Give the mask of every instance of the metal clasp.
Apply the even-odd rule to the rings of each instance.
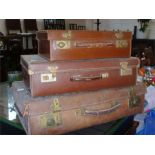
[[[120,66],[121,66],[120,70],[120,74],[121,76],[132,75],[132,68],[128,66],[128,62],[120,62]]]
[[[56,81],[56,72],[58,67],[56,66],[54,66],[50,67],[52,66],[48,67],[48,70],[52,73],[42,74],[41,75],[41,81],[42,83],[47,82],[52,82]]]
[[[52,113],[44,115],[43,114],[40,118],[40,124],[42,128],[54,127],[58,126],[62,124],[62,118],[59,112],[55,112],[57,113]]]
[[[133,108],[139,106],[140,102],[140,97],[136,95],[136,91],[134,87],[131,87],[129,93],[130,94],[129,101],[129,108]]]
[[[51,107],[53,112],[60,111],[61,110],[61,106],[59,102],[58,98],[54,98],[53,101],[52,106]]]

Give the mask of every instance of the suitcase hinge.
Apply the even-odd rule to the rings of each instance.
[[[129,101],[129,108],[133,108],[139,106],[140,102],[140,97],[136,95],[136,91],[134,87],[131,87],[129,93],[130,94]]]
[[[132,68],[128,66],[128,62],[120,62],[120,67],[121,65],[120,71],[120,75],[123,76],[132,75]]]
[[[122,32],[118,30],[115,34],[115,37],[118,39],[122,39],[124,36],[123,32]]]
[[[71,39],[71,31],[66,31],[68,32],[64,32],[62,36],[63,36],[63,38],[67,39]]]

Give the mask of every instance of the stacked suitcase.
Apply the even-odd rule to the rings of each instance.
[[[29,134],[61,134],[99,124],[108,122],[119,119],[119,118],[135,114],[143,111],[145,88],[142,83],[136,83],[137,73],[139,62],[138,58],[130,57],[131,53],[131,46],[132,36],[131,32],[122,32],[102,31],[98,32],[94,31],[70,31],[58,30],[56,31],[47,30],[37,32],[38,46],[38,55],[25,55],[21,56],[21,60],[22,70],[24,78],[24,82],[17,82],[13,83],[13,90],[16,103],[15,104],[18,115],[28,135]]]

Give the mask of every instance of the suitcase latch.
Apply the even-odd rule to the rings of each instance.
[[[52,106],[51,107],[53,112],[60,111],[61,110],[61,106],[59,102],[58,98],[54,98],[53,101]]]
[[[120,75],[123,76],[132,75],[132,68],[128,66],[128,62],[120,62],[120,67],[121,65],[120,71]]]
[[[47,114],[40,116],[40,124],[41,128],[56,127],[62,124],[62,118],[59,112],[54,113]]]
[[[136,92],[134,87],[131,87],[129,93],[130,94],[129,101],[129,108],[133,108],[139,106],[140,102],[140,97],[136,95]]]
[[[42,83],[47,82],[52,82],[56,81],[56,75],[51,73],[49,74],[41,74],[41,81]]]
[[[51,66],[53,67],[48,67],[49,72],[50,72],[52,73],[42,74],[41,75],[41,81],[42,83],[47,82],[52,82],[56,81],[56,72],[58,67],[56,66]]]
[[[68,49],[72,46],[71,45],[70,41],[66,40],[59,40],[55,42],[56,46],[56,49]]]
[[[116,48],[127,48],[128,46],[128,41],[126,40],[116,40]]]

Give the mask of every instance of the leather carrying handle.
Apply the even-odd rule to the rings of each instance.
[[[101,115],[105,114],[110,113],[117,110],[120,106],[121,105],[118,101],[115,105],[110,108],[106,109],[98,110],[91,110],[83,109],[83,114],[86,115]]]
[[[102,79],[102,75],[92,76],[84,76],[76,75],[78,76],[73,76],[69,79],[72,81],[86,81],[97,80]]]
[[[103,47],[101,48],[106,47],[111,47],[115,46],[115,43],[111,42],[106,42],[102,41],[96,42],[91,41],[93,42],[77,42],[75,45],[75,47],[85,48],[83,47],[88,48],[94,48],[92,47],[96,48]]]

